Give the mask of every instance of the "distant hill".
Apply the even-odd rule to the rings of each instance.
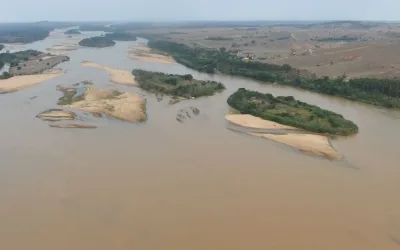
[[[104,31],[108,30],[106,26],[102,24],[84,24],[79,26],[79,30],[84,31]]]
[[[114,46],[115,44],[115,42],[109,38],[108,37],[104,37],[98,36],[97,37],[93,37],[84,39],[79,42],[79,45],[87,47],[95,47],[100,48]]]

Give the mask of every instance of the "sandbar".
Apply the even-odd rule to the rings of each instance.
[[[104,70],[108,72],[111,77],[111,82],[118,84],[136,86],[138,85],[136,81],[134,76],[131,72],[117,69],[115,69],[105,66],[92,62],[88,61],[84,61],[80,64],[83,66],[91,67]]]
[[[69,120],[73,120],[76,118],[76,114],[75,113],[71,111],[67,111],[59,109],[51,109],[40,113],[40,114],[37,115],[38,118],[45,120],[52,121]]]
[[[77,50],[79,47],[79,45],[77,44],[63,44],[59,45],[55,45],[50,48],[46,49],[48,51],[54,54],[63,54],[69,51]]]
[[[145,62],[162,63],[167,64],[176,63],[176,61],[170,56],[159,54],[152,52],[152,49],[142,44],[138,44],[140,45],[135,45],[128,48],[127,53],[128,51],[128,57],[131,59]]]
[[[55,128],[75,128],[92,129],[96,128],[98,127],[94,125],[78,124],[51,124],[48,126]]]
[[[64,71],[57,69],[56,70],[52,69],[54,70],[49,70],[44,72],[41,74],[26,75],[14,76],[10,78],[6,79],[0,80],[0,93],[8,93],[13,92],[30,87],[56,77],[63,75]]]
[[[312,134],[284,134],[282,135],[276,134],[247,133],[248,134],[268,139],[285,144],[286,145],[296,148],[305,153],[327,158],[332,159],[340,159],[341,155],[332,147],[327,136]]]
[[[225,119],[234,124],[240,126],[247,128],[260,129],[278,129],[293,130],[297,130],[297,128],[285,125],[280,124],[272,121],[262,119],[258,117],[247,114],[230,114],[225,116]]]
[[[88,87],[84,93],[83,100],[75,102],[67,106],[71,108],[77,109],[93,113],[103,113],[108,116],[127,121],[132,122],[141,122],[147,120],[146,109],[146,103],[145,99],[133,92],[119,92],[114,90],[104,89],[97,89],[92,87]]]
[[[278,131],[283,129],[286,134],[279,134],[263,133],[247,132],[247,134],[273,140],[295,148],[305,153],[327,158],[332,159],[340,159],[341,156],[331,145],[328,137],[324,135],[300,133],[298,128],[280,124],[272,121],[266,120],[247,114],[233,114],[225,116],[226,120],[236,125],[238,125],[244,128],[255,129],[266,129]],[[289,131],[293,130],[291,134]]]

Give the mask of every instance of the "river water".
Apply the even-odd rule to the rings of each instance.
[[[0,249],[9,250],[152,250],[156,249],[191,250],[237,250],[294,249],[355,250],[400,249],[400,200],[397,195],[400,189],[400,113],[340,99],[270,84],[261,84],[252,80],[220,75],[209,75],[193,71],[180,65],[139,62],[127,58],[126,49],[135,42],[118,42],[113,48],[95,49],[83,48],[69,52],[70,61],[59,65],[67,74],[24,90],[0,96],[1,131],[0,136]],[[358,124],[360,132],[355,136],[333,140],[332,145],[346,158],[338,162],[308,156],[282,144],[228,130],[224,117],[228,109],[226,98],[240,87],[278,95],[291,95],[298,99],[339,113]],[[54,129],[34,116],[47,108],[57,108],[56,101],[62,94],[56,91],[56,85],[70,85],[85,80],[91,80],[99,87],[135,91],[147,97],[148,121],[143,124],[133,124],[105,118],[92,121],[99,128],[92,130]],[[135,68],[171,73],[192,74],[195,78],[222,81],[228,90],[214,96],[168,105],[168,97],[158,103],[154,95],[146,93],[135,87],[126,87],[110,83],[107,72],[94,68],[79,66],[82,59],[129,71]],[[67,38],[55,36],[23,47],[42,50],[63,42]],[[201,114],[183,123],[176,122],[176,112],[196,106]]]

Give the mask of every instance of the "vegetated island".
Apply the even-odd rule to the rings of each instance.
[[[247,128],[266,129],[280,131],[284,134],[248,132],[249,134],[258,136],[276,141],[297,148],[301,151],[333,159],[337,159],[341,156],[334,150],[330,144],[328,136],[333,135],[348,135],[357,133],[358,129],[357,125],[340,115],[330,111],[296,100],[292,96],[282,97],[275,97],[270,94],[265,94],[241,88],[229,97],[227,101],[230,106],[242,114],[228,115],[225,118],[232,123]],[[307,133],[312,132],[317,134]]]
[[[203,96],[210,96],[216,93],[225,89],[225,86],[221,83],[213,81],[204,81],[193,79],[193,76],[189,74],[183,75],[166,74],[158,72],[153,72],[141,70],[133,70],[132,73],[141,88],[147,91],[155,93],[161,93],[173,96],[174,97],[179,97],[187,99],[200,97]]]
[[[77,35],[82,34],[79,29],[70,29],[66,31],[65,30],[64,34],[69,35]]]
[[[39,83],[45,81],[62,74],[63,70],[54,70],[53,68],[58,64],[69,60],[69,57],[65,56],[59,56],[48,54],[33,50],[28,50],[12,53],[0,53],[0,70],[7,64],[9,66],[8,73],[7,71],[0,75],[0,93],[7,93],[16,91]]]
[[[230,106],[244,114],[249,114],[266,120],[270,120],[278,123],[306,130],[307,131],[332,135],[350,135],[358,132],[358,128],[356,124],[344,118],[340,115],[331,111],[325,110],[313,105],[312,105],[296,100],[291,96],[281,96],[275,97],[270,94],[265,94],[240,88],[240,89],[229,97],[227,101]]]
[[[87,47],[92,47],[101,48],[113,46],[115,45],[115,42],[109,38],[107,37],[98,36],[96,37],[92,37],[84,39],[79,42],[79,45]]]
[[[225,74],[241,76],[265,82],[282,84],[324,94],[342,97],[352,100],[389,108],[400,108],[400,79],[357,78],[353,79],[348,79],[344,76],[333,79],[326,77],[317,78],[316,76],[299,69],[293,68],[288,64],[278,65],[252,61],[247,61],[237,56],[236,53],[231,53],[224,48],[217,50],[197,47],[193,48],[186,45],[170,41],[158,40],[153,40],[148,43],[149,47],[168,53],[179,63],[196,70],[203,72],[211,73],[220,72]]]
[[[147,119],[146,110],[146,100],[135,93],[131,92],[121,92],[116,90],[104,89],[98,89],[93,87],[69,88],[61,88],[63,87],[57,89],[62,92],[63,96],[59,100],[57,104],[61,106],[65,106],[74,109],[86,111],[91,113],[95,116],[102,114],[122,120],[133,122],[142,122]]]
[[[112,33],[108,33],[104,36],[112,40],[117,41],[136,41],[137,39],[136,35],[126,32],[114,32]]]

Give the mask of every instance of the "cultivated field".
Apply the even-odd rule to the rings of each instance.
[[[167,39],[193,46],[209,48],[224,48],[247,60],[252,60],[280,64],[288,64],[298,68],[306,69],[319,76],[328,76],[333,77],[345,74],[350,77],[363,77],[367,76],[384,77],[393,77],[400,76],[400,58],[395,51],[400,51],[400,26],[396,24],[348,22],[336,22],[313,25],[298,25],[249,27],[204,28],[165,28],[142,30],[141,33],[153,36],[161,36]]]

